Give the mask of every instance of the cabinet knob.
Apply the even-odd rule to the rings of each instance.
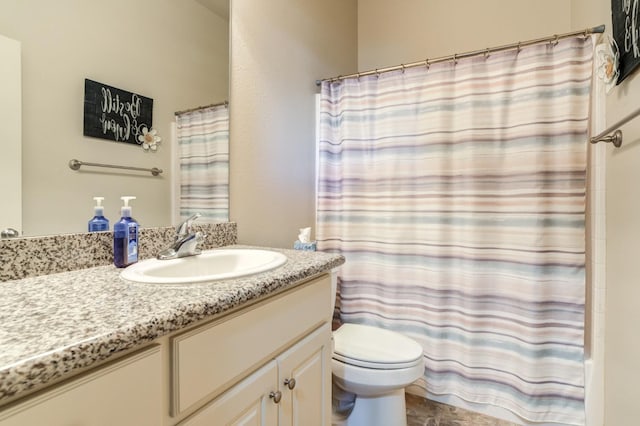
[[[295,378],[291,378],[289,379],[285,379],[284,381],[284,385],[285,385],[289,388],[287,389],[293,390],[295,387],[296,386],[296,382]]]
[[[280,402],[282,395],[283,394],[279,391],[271,391],[269,395],[270,398],[273,399],[274,403],[276,403],[276,404]]]

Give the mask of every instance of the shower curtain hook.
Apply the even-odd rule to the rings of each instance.
[[[456,65],[457,65],[458,61],[456,52],[455,54],[454,52],[453,59],[453,64]]]
[[[515,53],[519,54],[520,53],[522,49],[521,45],[521,41],[518,41],[517,48],[517,52]]]
[[[430,63],[428,57],[425,61],[425,65],[427,70],[431,69],[430,68]]]
[[[489,58],[490,56],[490,48],[486,48],[484,55],[485,59],[485,60]]]
[[[405,72],[405,65],[403,64],[401,64],[402,74],[406,73]]]
[[[357,80],[358,81],[360,81],[361,74],[359,72],[356,74]]]
[[[379,78],[380,76],[378,69],[375,69],[375,72],[376,78]]]
[[[549,45],[552,47],[556,46],[559,42],[559,36],[556,34],[555,34],[553,39],[549,41]]]

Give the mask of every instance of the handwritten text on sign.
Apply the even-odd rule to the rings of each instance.
[[[620,51],[620,75],[617,83],[622,82],[640,63],[640,45],[639,0],[611,0],[612,10],[613,36]]]
[[[90,80],[85,78],[84,121],[84,135],[117,141],[138,144],[138,135],[142,133],[142,127],[152,128],[153,99]]]

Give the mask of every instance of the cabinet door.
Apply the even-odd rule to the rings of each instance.
[[[160,347],[156,346],[115,362],[87,375],[72,380],[53,389],[32,397],[14,407],[0,413],[0,426],[20,426],[33,425],[62,426],[85,426],[140,425],[157,426],[162,424],[162,369]]]
[[[193,409],[206,400],[210,400],[219,395],[242,377],[247,376],[251,369],[268,362],[270,354],[280,353],[284,349],[305,336],[330,318],[330,295],[331,285],[328,273],[323,276],[293,290],[274,297],[220,320],[179,335],[172,340],[173,350],[173,406],[172,415],[176,416]]]
[[[207,426],[230,425],[257,426],[276,426],[278,419],[278,406],[270,396],[271,392],[277,391],[277,363],[273,360],[231,388],[195,414],[182,422],[179,426]]]
[[[277,359],[279,367],[279,384],[282,394],[282,400],[280,404],[280,426],[326,426],[331,424],[331,331],[329,323],[324,324],[281,355]]]

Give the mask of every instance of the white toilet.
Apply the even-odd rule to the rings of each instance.
[[[333,414],[332,425],[337,426],[406,426],[406,413],[404,388],[416,380],[424,374],[423,348],[415,341],[399,333],[375,327],[348,323],[343,325],[333,333],[334,349],[332,363],[333,385]],[[332,284],[335,292],[337,285],[337,275],[334,271],[332,275]]]

